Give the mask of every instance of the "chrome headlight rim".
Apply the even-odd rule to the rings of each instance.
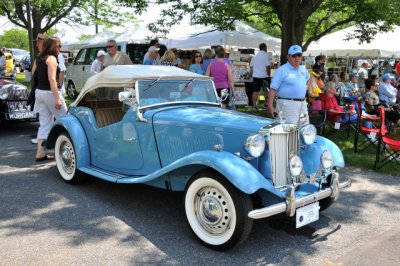
[[[327,169],[333,167],[334,162],[333,155],[330,151],[326,150],[321,154],[321,155],[320,159],[322,167],[325,169]]]
[[[301,159],[299,156],[295,155],[289,160],[289,169],[291,176],[299,176],[302,172],[303,168],[303,164]]]
[[[9,93],[7,89],[8,88],[2,88],[4,89],[0,89],[0,98],[1,100],[5,100],[8,99],[9,95]]]
[[[311,124],[310,124],[303,126],[300,130],[301,138],[304,144],[309,145],[315,143],[317,134],[317,131],[315,126]]]
[[[256,134],[247,137],[244,142],[244,147],[248,154],[253,157],[256,158],[260,157],[264,152],[265,150],[266,143],[265,139],[262,135],[258,134]]]

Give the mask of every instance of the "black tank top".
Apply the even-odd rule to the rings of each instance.
[[[48,57],[47,56],[43,58],[39,58],[36,71],[37,73],[38,83],[37,88],[41,90],[51,90],[51,89],[48,76],[48,68],[46,62],[46,61]],[[56,79],[57,83],[57,87],[60,88],[60,84],[59,79],[60,69],[58,65],[57,64]],[[58,64],[58,60],[57,58],[57,62]]]

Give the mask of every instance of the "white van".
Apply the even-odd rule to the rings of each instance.
[[[66,93],[71,99],[75,99],[79,93],[82,89],[87,80],[91,75],[90,71],[92,62],[96,59],[97,52],[100,50],[107,51],[106,46],[106,41],[101,43],[90,45],[83,46],[79,51],[73,61],[68,67],[66,73],[66,77],[65,81],[66,87]],[[127,53],[134,64],[142,64],[144,56],[149,48],[149,43],[139,43],[117,42],[119,52]],[[160,57],[167,49],[165,45],[161,45],[160,50]]]

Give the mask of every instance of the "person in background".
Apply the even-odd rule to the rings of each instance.
[[[271,87],[268,96],[268,108],[269,116],[274,118],[277,110],[278,113],[283,112],[287,123],[299,125],[303,124],[308,124],[309,120],[307,106],[305,98],[310,76],[304,65],[302,65],[302,48],[298,45],[292,45],[288,50],[288,54],[287,56],[288,62],[277,69],[272,80]],[[273,105],[275,96],[277,97],[276,106],[276,111]]]
[[[390,73],[392,73],[393,69],[390,65],[388,60],[385,60],[383,64],[383,74]]]
[[[215,49],[216,56],[214,61],[208,65],[206,75],[214,78],[215,87],[218,95],[218,97],[222,97],[222,90],[227,90],[227,97],[223,99],[221,104],[223,108],[227,108],[229,106],[230,98],[235,98],[236,96],[231,66],[225,62],[224,58],[225,52],[224,47],[220,46]]]
[[[334,121],[340,123],[352,122],[357,121],[357,115],[355,112],[354,114],[342,115],[345,113],[345,109],[341,106],[340,107],[335,96],[336,94],[336,84],[332,82],[328,82],[325,88],[324,87],[324,92],[326,96],[324,103],[323,101],[324,109],[328,111],[327,117],[328,116],[329,121]]]
[[[148,58],[144,61],[144,65],[159,65],[157,61],[158,56],[159,58],[159,52],[158,54],[159,48],[153,47],[155,46],[150,46],[148,50],[148,54],[149,54]]]
[[[209,48],[207,48],[204,53],[203,58],[203,63],[201,65],[204,72],[206,72],[208,66],[213,60],[213,53],[211,49]]]
[[[327,64],[326,65],[328,69],[328,79],[330,79],[332,74],[334,74],[334,71],[336,67],[335,59],[333,57],[329,57],[328,60]]]
[[[326,56],[324,55],[318,55],[315,59],[315,64],[314,64],[312,69],[313,71],[317,71],[321,73],[322,73],[321,76],[322,79],[325,80],[325,62]]]
[[[112,65],[131,65],[133,64],[131,60],[127,54],[119,52],[117,44],[115,40],[111,39],[112,40],[108,40],[106,45],[108,54],[104,57],[104,60],[102,65],[102,69],[104,69],[109,66]]]
[[[343,97],[344,91],[344,84],[339,78],[337,74],[332,74],[330,77],[330,81],[335,83],[336,85],[336,97],[339,104],[341,103]]]
[[[368,79],[368,62],[364,61],[359,69],[357,73],[358,75],[358,80],[357,82],[359,90],[361,95],[364,95],[365,93],[365,79]]]
[[[375,115],[379,115],[379,112],[378,107],[382,105],[378,96],[377,91],[378,85],[375,80],[371,79],[366,79],[365,82],[366,89],[365,100],[365,107],[368,114]],[[386,118],[390,121],[397,124],[398,125],[400,125],[400,113],[396,111],[385,108],[385,118]]]
[[[39,129],[37,135],[38,142],[37,144],[36,161],[39,162],[46,160],[54,159],[54,157],[46,154],[45,152],[44,145],[54,119],[65,115],[68,110],[60,90],[60,82],[59,78],[60,70],[58,66],[57,59],[61,45],[60,39],[55,37],[49,37],[44,40],[43,44],[43,48],[37,59],[37,76],[38,84],[35,93],[35,102],[34,111],[39,113]]]
[[[400,75],[400,61],[398,60],[396,60],[395,63],[395,71],[398,78]]]
[[[66,70],[65,61],[64,57],[62,53],[59,53],[58,55],[57,62],[58,60],[58,65],[60,69],[60,73],[59,80],[61,87],[60,91],[64,98],[65,92],[65,87],[64,83],[65,79],[65,74]]]
[[[265,94],[265,98],[267,96],[267,92],[270,84],[269,85],[271,74],[271,63],[267,53],[267,46],[264,42],[259,45],[259,51],[253,58],[250,64],[250,70],[252,74],[253,80],[253,93],[252,97],[253,107],[254,110],[258,110],[257,104],[259,96],[260,91],[262,88]]]
[[[162,57],[160,61],[160,64],[166,66],[176,66],[177,64],[175,56],[175,53],[171,50],[167,50]]]
[[[102,67],[102,64],[104,60],[104,57],[108,54],[105,51],[101,50],[97,52],[97,54],[96,58],[93,62],[91,66],[91,75],[94,75],[100,72]]]
[[[175,66],[183,69],[186,69],[186,65],[182,64],[182,60],[180,58],[180,50],[176,48],[172,48],[171,50],[174,54],[175,56],[176,62]]]
[[[4,54],[1,50],[0,53],[0,77],[5,76],[6,68],[6,59]]]
[[[312,71],[308,74],[310,74],[310,77],[307,88],[308,102],[311,103],[313,102],[315,98],[318,98],[320,93],[323,93],[323,90],[325,86],[324,82],[321,79],[321,73],[318,71]]]
[[[206,74],[205,73],[203,70],[201,65],[203,61],[202,56],[202,55],[199,51],[195,51],[192,55],[191,62],[192,63],[189,67],[188,70],[195,73],[202,75]]]
[[[160,44],[158,39],[152,39],[150,42],[150,47],[153,47],[157,49],[158,52],[160,49]],[[143,64],[145,65],[146,60],[150,58],[150,54],[151,53],[147,52],[144,57],[143,60]],[[157,56],[158,54],[157,58],[155,58],[156,63],[153,65],[160,65],[160,56],[158,53]]]
[[[250,63],[253,57],[253,55],[250,55],[247,60],[249,64],[248,65],[246,70],[244,73],[242,78],[243,78],[245,86],[245,90],[248,100],[248,107],[252,109],[253,111],[253,102],[252,98],[253,92],[253,80],[250,68]]]
[[[392,103],[396,103],[397,94],[397,90],[396,88],[392,86],[391,82],[395,80],[395,79],[394,75],[390,73],[385,73],[381,78],[383,82],[379,84],[378,90],[379,98],[382,104],[389,108]]]

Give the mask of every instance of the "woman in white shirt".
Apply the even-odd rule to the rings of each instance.
[[[104,60],[104,57],[107,53],[105,51],[101,50],[99,51],[98,51],[96,59],[93,62],[91,66],[91,74],[94,75],[100,72],[101,70],[102,64]]]

